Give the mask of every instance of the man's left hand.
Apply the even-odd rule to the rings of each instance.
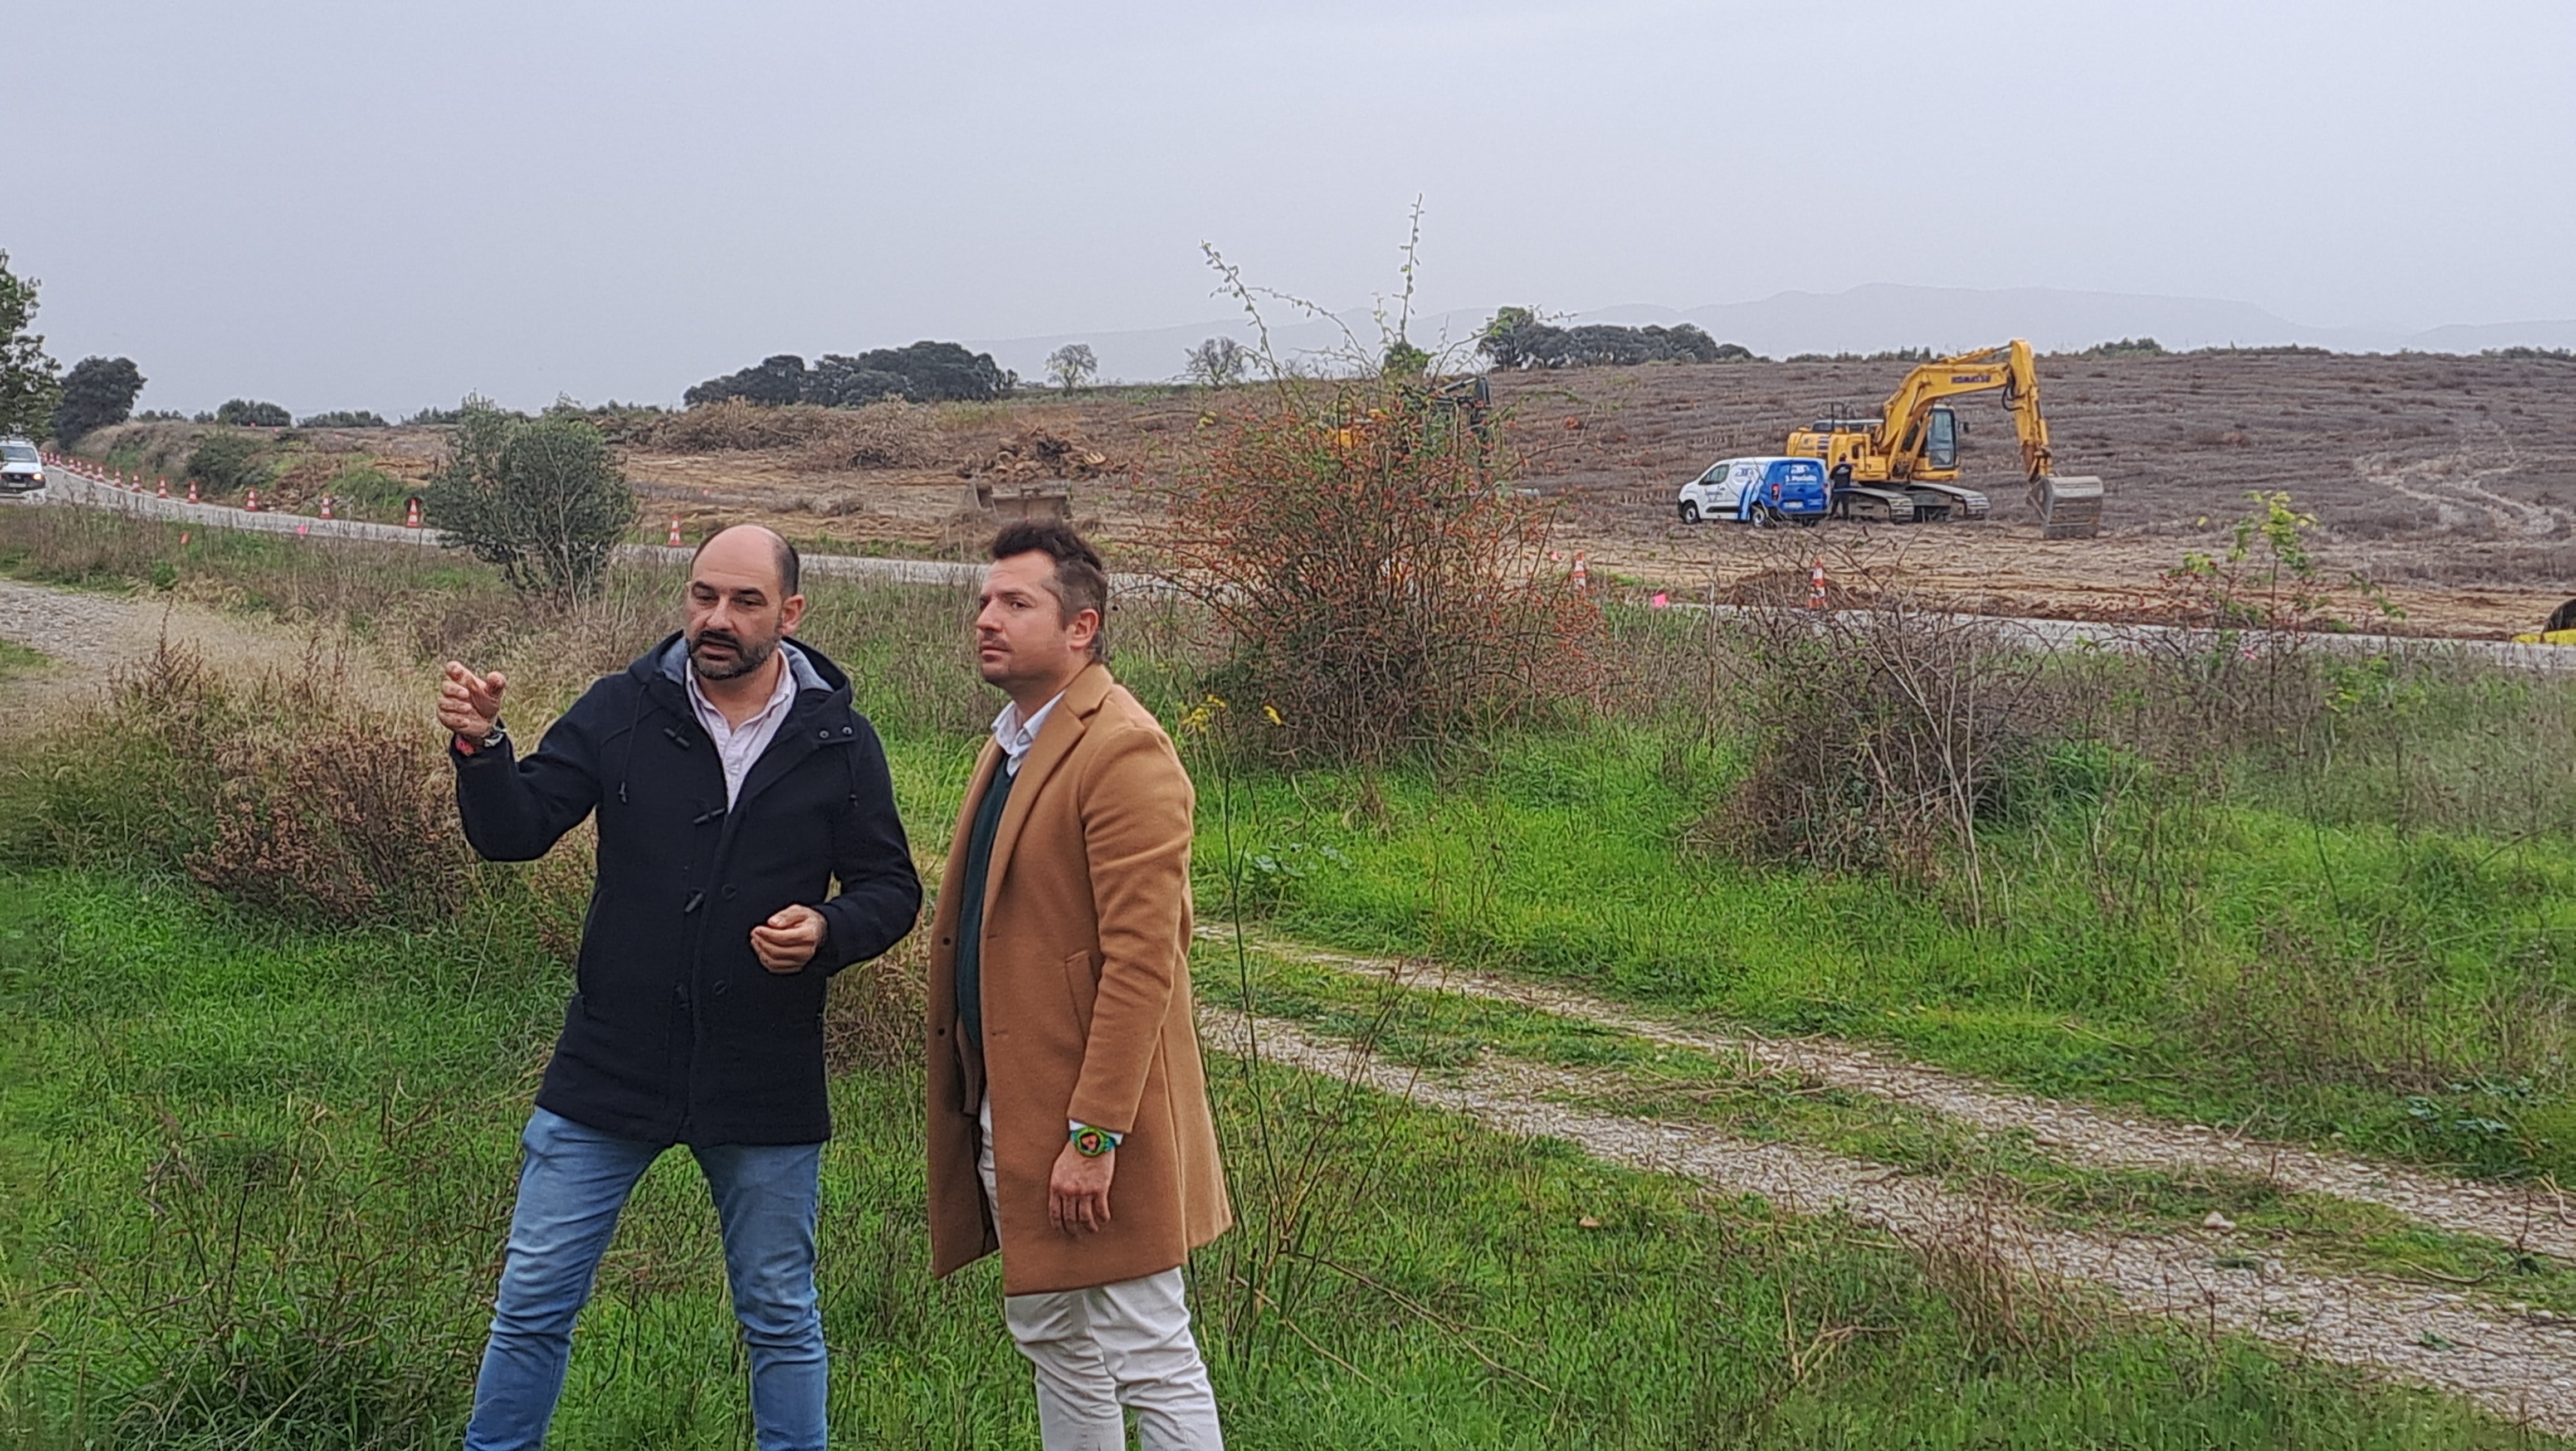
[[[823,943],[829,925],[820,912],[809,906],[793,904],[779,910],[750,932],[751,943],[763,967],[774,974],[790,974],[803,970]]]
[[[1110,1223],[1109,1193],[1114,1171],[1115,1149],[1096,1157],[1085,1157],[1068,1141],[1055,1162],[1050,1176],[1049,1211],[1050,1221],[1059,1232],[1095,1232]]]

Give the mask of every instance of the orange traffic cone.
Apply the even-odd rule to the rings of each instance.
[[[166,477],[157,479],[156,497],[165,500],[171,497]]]
[[[335,517],[332,497],[326,493],[320,497],[319,517],[325,520],[329,520]]]
[[[201,503],[200,481],[192,477],[188,482],[186,502],[193,505]]]
[[[1586,555],[1581,552],[1576,552],[1571,575],[1573,585],[1579,589],[1588,589],[1588,572]]]
[[[1810,609],[1820,611],[1825,609],[1827,578],[1820,556],[1815,562],[1811,570],[1811,590],[1808,604]]]
[[[684,543],[681,531],[680,521],[677,516],[673,516],[669,528],[666,540],[666,547],[682,547]]]
[[[415,496],[407,500],[405,527],[415,529],[422,528],[421,501]]]
[[[256,488],[252,487],[246,491],[246,497],[244,507],[245,511],[257,512],[259,508],[258,499]]]

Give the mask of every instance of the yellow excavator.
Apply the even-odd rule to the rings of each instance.
[[[2576,599],[2571,599],[2557,608],[2548,618],[2539,632],[2515,634],[2512,641],[2522,644],[2545,644],[2563,646],[2576,646]]]
[[[1824,460],[1833,483],[1833,515],[1902,523],[1986,518],[1990,508],[1984,493],[1957,485],[1960,422],[1946,400],[1963,394],[2002,389],[2021,445],[2028,482],[2028,498],[2048,538],[2087,538],[2098,534],[2103,488],[2099,477],[2054,474],[2047,425],[2041,413],[2039,382],[2029,344],[2019,338],[2004,346],[1949,357],[1915,367],[1874,418],[1824,418],[1788,435],[1786,454]]]

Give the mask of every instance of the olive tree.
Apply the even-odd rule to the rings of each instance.
[[[499,568],[512,587],[525,595],[564,601],[599,593],[612,551],[636,518],[638,503],[602,433],[585,419],[556,415],[530,420],[502,412],[485,399],[470,398],[462,409],[447,459],[422,496],[427,523],[444,532],[447,546],[468,549],[478,558]]]

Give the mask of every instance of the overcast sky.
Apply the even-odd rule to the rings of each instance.
[[[1346,307],[1394,290],[1408,206],[1424,198],[1421,292],[1427,308],[1693,306],[1882,282],[1986,288],[2036,286],[2244,299],[2306,324],[2403,326],[2576,317],[2576,4],[2566,0],[2159,1],[1795,0],[1687,5],[1601,0],[1228,4],[931,4],[318,0],[12,0],[6,32],[11,73],[39,89],[10,103],[0,249],[44,284],[39,325],[57,359],[129,354],[150,379],[143,405],[203,409],[231,395],[400,413],[478,389],[510,402],[672,400],[691,382],[777,352],[853,351],[925,337],[998,338],[1170,325],[1227,316],[1199,250],[1212,241],[1257,281]]]

